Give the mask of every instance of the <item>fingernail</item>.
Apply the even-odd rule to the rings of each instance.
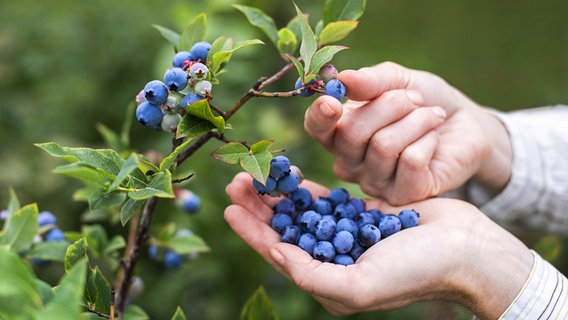
[[[446,112],[443,108],[435,106],[435,107],[432,108],[432,110],[436,116],[437,116],[441,119],[444,119],[446,116],[447,115]]]
[[[324,103],[320,103],[318,107],[321,114],[328,118],[332,118],[334,117],[336,113],[334,109],[326,102],[322,102]]]
[[[423,97],[421,93],[420,95],[420,92],[413,90],[407,90],[406,93],[407,95],[411,101],[413,103],[416,105],[422,105],[423,103]]]
[[[270,253],[272,257],[275,261],[277,263],[280,265],[283,265],[285,261],[284,256],[276,249],[272,248],[271,250],[270,248]]]

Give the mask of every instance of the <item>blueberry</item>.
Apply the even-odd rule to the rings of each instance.
[[[289,225],[285,227],[284,228],[281,234],[281,241],[284,242],[292,244],[297,244],[299,240],[301,232],[299,227],[295,225]]]
[[[34,258],[36,257],[32,258],[31,259],[32,264],[40,268],[44,268],[50,265],[51,263],[51,261],[42,259],[40,258]]]
[[[374,216],[367,212],[361,212],[357,214],[356,214],[354,218],[353,219],[356,223],[358,227],[359,227],[366,224],[375,224],[375,221]]]
[[[162,82],[158,80],[154,80],[147,83],[144,88],[144,95],[147,101],[155,105],[159,105],[165,103],[169,94],[167,86]]]
[[[276,213],[283,213],[287,214],[291,216],[295,213],[295,205],[293,201],[291,199],[287,198],[283,198],[274,206],[273,211]]]
[[[318,222],[322,219],[322,216],[318,213],[312,210],[308,210],[301,215],[299,223],[300,227],[301,228],[303,232],[310,232],[315,234],[316,226]]]
[[[317,239],[320,240],[331,240],[335,234],[336,230],[336,222],[328,217],[332,217],[330,216],[326,216],[329,218],[323,219],[323,218],[319,220],[316,224],[315,229],[315,234]]]
[[[339,204],[346,203],[348,202],[350,197],[349,193],[346,189],[342,188],[331,189],[327,197],[333,206],[337,206]]]
[[[158,247],[154,245],[149,245],[148,248],[148,253],[151,259],[156,260],[158,260]]]
[[[193,57],[189,51],[178,51],[174,56],[172,62],[173,67],[183,68],[185,66],[185,62],[194,61]]]
[[[164,265],[169,269],[176,269],[180,267],[183,261],[183,257],[179,254],[173,251],[169,250],[165,252],[163,260]]]
[[[334,245],[328,241],[320,241],[318,242],[317,242],[313,250],[313,257],[318,260],[324,262],[332,262],[334,259],[336,254]]]
[[[193,196],[186,198],[183,202],[183,209],[188,213],[194,213],[198,211],[200,209],[201,203],[200,197],[194,194],[191,195]]]
[[[331,64],[327,64],[320,68],[319,75],[324,79],[327,81],[331,80],[332,79],[336,79],[338,74],[338,70]]]
[[[173,68],[169,69],[165,72],[164,77],[164,82],[169,90],[174,91],[181,91],[187,86],[188,82],[187,73],[183,69],[178,67]]]
[[[63,232],[63,231],[58,228],[54,228],[54,229],[49,230],[46,235],[45,239],[47,242],[56,241],[61,241],[65,240],[65,236]]]
[[[344,230],[340,231],[338,231],[332,241],[333,244],[337,253],[344,254],[350,252],[354,245],[355,239],[352,233],[348,231]]]
[[[339,100],[343,99],[346,93],[346,88],[342,82],[336,79],[331,79],[326,83],[325,88],[325,94],[328,95],[332,96]]]
[[[211,44],[205,41],[201,41],[194,44],[190,50],[190,53],[193,58],[193,60],[198,61],[205,63],[207,59],[208,54],[211,47]]]
[[[274,178],[277,179],[281,178],[288,174],[290,171],[291,163],[290,165],[290,160],[285,156],[280,155],[275,157],[271,159],[270,164],[270,168],[269,175]]]
[[[266,182],[267,183],[263,184],[259,181],[255,179],[253,179],[253,185],[257,192],[262,195],[267,194],[268,194],[273,191],[276,187],[276,180],[275,180],[270,177],[268,177]]]
[[[145,126],[151,127],[155,129],[161,128],[160,126],[162,119],[164,115],[160,108],[146,101],[142,103],[137,107],[136,112],[136,117],[138,121]]]
[[[160,125],[163,131],[168,132],[176,132],[178,126],[182,119],[181,115],[177,113],[166,113],[162,118]]]
[[[338,220],[342,218],[348,218],[352,219],[355,217],[356,213],[355,209],[351,204],[347,203],[339,203],[335,208],[333,214],[336,218]]]
[[[284,194],[289,194],[297,190],[299,182],[298,177],[297,175],[291,172],[290,173],[277,180],[277,190]]]
[[[298,247],[299,247],[308,253],[308,254],[313,255],[314,248],[317,242],[317,240],[314,234],[310,233],[303,233],[300,237],[298,241]]]
[[[290,172],[291,172],[297,175],[300,184],[304,180],[304,176],[302,171],[297,166],[293,165],[292,165],[290,167]]]
[[[336,232],[344,231],[346,231],[350,232],[355,238],[358,234],[358,232],[359,228],[354,220],[347,218],[342,218],[338,222],[337,221]]]
[[[357,213],[363,212],[366,211],[366,205],[364,201],[362,199],[358,198],[352,198],[347,202],[350,203],[354,207]]]
[[[401,230],[401,222],[398,217],[392,214],[385,214],[380,218],[378,226],[381,232],[383,238],[385,238],[392,235]]]
[[[311,205],[312,201],[312,195],[311,193],[308,189],[300,187],[297,190],[290,194],[290,199],[294,202],[296,210],[304,210],[308,209]]]
[[[54,214],[48,211],[43,211],[38,214],[38,222],[40,227],[47,225],[55,225],[57,221],[57,219]]]
[[[271,224],[272,228],[278,233],[282,233],[282,232],[286,226],[289,226],[293,224],[292,218],[288,215],[283,213],[277,213],[272,217]]]
[[[208,74],[209,70],[205,64],[201,63],[196,63],[192,65],[191,66],[189,70],[191,76],[194,80],[199,81],[206,79]]]
[[[353,247],[349,253],[349,254],[355,261],[365,252],[366,248],[362,247],[357,241],[355,241]]]
[[[366,212],[370,213],[373,216],[375,220],[375,224],[378,225],[379,223],[380,218],[383,214],[380,210],[376,209],[371,209]]]
[[[206,99],[205,98],[195,93],[187,93],[182,99],[181,104],[183,108],[183,109],[187,111],[187,107],[192,104],[200,100]]]
[[[300,91],[300,95],[304,97],[308,97],[314,94],[316,92],[315,91],[309,88],[309,85],[313,84],[317,81],[316,80],[314,77],[313,79],[309,81],[307,85],[305,85],[303,89]],[[295,88],[296,90],[301,88],[304,84],[302,83],[301,78],[298,78],[295,83]]]
[[[333,261],[333,263],[346,266],[351,265],[355,263],[353,258],[349,255],[345,254],[340,254],[336,255]]]
[[[319,197],[320,198],[314,200],[311,205],[311,209],[323,215],[328,215],[332,214],[332,208],[331,204],[327,198]]]
[[[205,97],[210,95],[212,90],[212,85],[210,81],[205,80],[201,80],[196,83],[194,88],[194,92],[201,96]]]
[[[381,238],[381,233],[380,229],[376,226],[372,224],[367,224],[365,225],[364,225],[359,228],[358,239],[360,244],[365,247],[369,247],[378,242]]]
[[[416,226],[418,223],[419,217],[419,213],[412,209],[404,209],[399,213],[398,217],[401,223],[402,230],[403,229],[404,229]]]

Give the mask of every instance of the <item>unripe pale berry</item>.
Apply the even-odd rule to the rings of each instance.
[[[178,126],[182,119],[181,115],[177,113],[167,113],[167,114],[163,116],[161,123],[161,127],[163,131],[170,132],[176,132]]]
[[[327,81],[337,78],[338,72],[336,68],[332,65],[330,64],[326,64],[321,68],[319,73],[320,77],[321,77]]]
[[[193,79],[198,81],[201,80],[206,79],[206,78],[208,74],[209,70],[205,64],[201,63],[194,63],[190,68],[190,74]]]
[[[194,91],[196,93],[201,96],[205,97],[210,95],[212,88],[212,83],[206,80],[201,80],[195,84]]]

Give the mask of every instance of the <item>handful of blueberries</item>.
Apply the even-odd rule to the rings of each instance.
[[[311,193],[307,188],[298,187],[303,178],[301,173],[297,167],[291,166],[288,158],[283,155],[272,158],[269,176],[265,184],[253,179],[253,185],[260,194],[285,195],[273,208],[274,212],[271,222],[271,227],[281,235],[281,241],[296,245],[320,261],[344,265],[349,265],[355,263],[359,256],[376,243],[402,230],[416,226],[419,219],[419,213],[412,209],[404,209],[396,215],[391,213],[383,213],[376,209],[367,209],[364,201],[356,197],[351,197],[348,191],[343,188],[332,189],[326,197],[319,197],[314,200]]]

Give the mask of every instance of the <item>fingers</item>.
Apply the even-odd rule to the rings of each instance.
[[[329,149],[331,148],[335,131],[335,127],[343,112],[343,107],[339,101],[332,97],[324,95],[316,99],[307,110],[305,116],[304,127],[307,133],[320,143],[324,148]]]
[[[238,205],[251,212],[259,219],[267,224],[270,220],[272,215],[272,205],[267,205],[263,200],[263,198],[271,198],[268,196],[263,197],[258,195],[258,193],[252,185],[252,179],[248,173],[241,172],[235,176],[233,180],[226,188],[226,193],[234,204]],[[274,199],[266,199],[267,202],[274,202]]]

